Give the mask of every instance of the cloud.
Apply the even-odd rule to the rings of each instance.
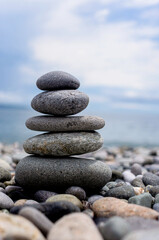
[[[0,91],[0,103],[3,104],[1,103],[6,104],[19,104],[23,103],[23,101],[22,97],[18,95],[13,93],[14,92],[6,92]]]

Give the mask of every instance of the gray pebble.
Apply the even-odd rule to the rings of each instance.
[[[45,202],[48,198],[57,194],[57,193],[51,191],[43,190],[38,190],[34,195],[35,200],[39,202]]]
[[[13,207],[14,205],[14,203],[11,198],[4,193],[2,192],[0,192],[0,208],[3,209],[9,209]]]
[[[31,118],[30,118],[26,121],[26,125],[29,129],[37,131],[41,131],[60,132],[81,131],[90,131],[99,129],[104,127],[105,123],[104,119],[94,116],[75,116],[63,117],[43,116],[36,116]]]
[[[131,183],[132,186],[136,187],[140,187],[144,189],[145,188],[145,184],[144,186],[142,179],[138,177],[136,177]]]
[[[137,230],[146,229],[159,228],[159,222],[155,220],[151,219],[148,219],[137,216],[134,216],[130,217],[126,217],[125,220],[130,224],[131,228],[132,231]]]
[[[147,229],[149,230],[145,229],[147,230],[142,230],[134,231],[124,237],[122,240],[144,240],[142,239],[147,240],[159,240],[159,229]]]
[[[159,186],[151,186],[149,189],[150,194],[154,197],[158,194],[159,194]]]
[[[52,189],[67,188],[73,185],[81,187],[85,189],[92,189],[99,190],[110,180],[111,176],[111,170],[108,165],[100,161],[93,160],[81,158],[49,158],[30,156],[21,160],[17,165],[15,178],[17,183],[21,186],[36,189]]]
[[[135,176],[143,174],[142,173],[142,168],[140,164],[136,163],[131,166],[131,171]]]
[[[0,167],[0,181],[2,182],[11,180],[11,173],[9,171],[2,167]]]
[[[156,194],[155,199],[155,204],[158,203],[159,203],[159,194]]]
[[[159,203],[155,203],[153,206],[153,209],[158,212],[159,212]]]
[[[104,197],[100,195],[93,195],[88,198],[88,203],[91,205],[96,201]]]
[[[20,215],[26,218],[30,221],[41,230],[44,235],[47,235],[50,230],[51,229],[53,225],[51,221],[42,213],[38,210],[34,208],[30,207],[25,207],[20,210],[19,215]]]
[[[147,187],[147,185],[151,185],[154,186],[159,185],[159,176],[156,175],[152,173],[148,172],[149,173],[145,173],[143,176],[143,182]]]
[[[109,190],[106,194],[106,196],[111,197],[113,197],[121,199],[128,199],[133,196],[135,195],[135,193],[133,187],[130,185],[126,185],[125,183],[125,185],[118,187],[113,188]]]
[[[86,198],[86,193],[84,189],[80,187],[76,186],[72,186],[68,188],[65,192],[66,194],[70,194],[75,196],[80,200],[85,200]]]
[[[75,89],[79,88],[80,84],[79,80],[70,74],[62,71],[52,71],[43,75],[38,79],[36,83],[38,88],[42,90],[54,90],[71,89]]]
[[[117,186],[117,183],[115,182],[109,182],[105,185],[110,189],[111,189]]]
[[[34,97],[31,103],[32,108],[37,111],[43,113],[47,114],[51,114],[57,116],[73,115],[78,113],[85,109],[87,106],[89,102],[89,97],[85,94],[76,90],[63,90],[59,91],[55,91],[45,92],[41,93]]]
[[[128,203],[130,203],[140,205],[142,206],[151,208],[152,202],[153,201],[152,197],[150,193],[142,193],[142,194],[135,196],[134,196],[130,198],[129,197]]]

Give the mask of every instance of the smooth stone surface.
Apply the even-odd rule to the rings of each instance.
[[[153,206],[153,209],[158,212],[159,212],[159,203],[155,203]]]
[[[145,218],[156,219],[158,218],[159,214],[158,212],[149,208],[148,208],[134,204],[130,204],[125,202],[122,200],[115,198],[110,197],[106,197],[98,200],[93,204],[92,209],[97,217],[105,217],[118,216],[122,217],[135,216],[140,216]]]
[[[135,175],[129,170],[127,170],[122,173],[122,174],[125,181],[130,183],[135,179]]]
[[[99,230],[102,235],[104,240],[120,240],[127,234],[128,234],[131,229],[130,225],[124,219],[120,217],[111,217],[110,219],[102,224],[99,225]]]
[[[98,132],[71,132],[69,133],[47,133],[35,136],[25,141],[23,146],[25,151],[30,154],[35,154],[43,156],[66,156],[82,154],[92,152],[97,150],[102,147],[103,143],[103,140]]]
[[[83,206],[80,200],[76,197],[72,195],[68,194],[58,194],[54,196],[53,196],[49,198],[48,198],[46,202],[49,202],[47,203],[51,202],[66,201],[70,202],[75,205],[81,209],[83,209]]]
[[[134,163],[131,167],[131,171],[135,176],[143,174],[142,173],[142,168],[140,164],[136,163]]]
[[[39,230],[29,221],[23,217],[21,216],[15,216],[11,214],[0,213],[0,236],[4,238],[3,239],[18,239],[37,240],[45,240],[45,239]],[[27,233],[27,237],[26,235]]]
[[[56,223],[51,230],[48,236],[48,240],[91,240],[89,239],[96,240],[103,240],[99,232],[91,218],[86,215],[87,214],[79,213],[74,213],[64,217],[58,221]]]
[[[76,186],[72,186],[66,190],[65,193],[67,194],[71,194],[75,196],[80,200],[85,200],[86,198],[86,193],[84,189],[80,187]]]
[[[147,187],[147,185],[151,185],[154,186],[159,185],[159,176],[156,175],[152,173],[148,172],[149,173],[145,173],[143,176],[143,182]]]
[[[105,123],[104,119],[101,118],[96,116],[77,116],[63,117],[43,116],[36,116],[31,118],[30,118],[26,121],[26,125],[29,129],[37,131],[41,131],[60,132],[81,131],[90,131],[100,129],[104,127]]]
[[[159,194],[156,194],[155,199],[155,204],[158,203],[159,203]]]
[[[158,194],[159,194],[159,186],[158,185],[156,186],[152,186],[149,190],[150,194],[154,197]]]
[[[9,171],[12,171],[13,169],[10,165],[10,164],[5,161],[1,159],[0,160],[0,167],[1,167]]]
[[[88,203],[91,205],[96,201],[104,197],[100,195],[92,195],[94,196],[90,196],[88,199]]]
[[[122,239],[125,240],[152,240],[150,239],[155,240],[159,240],[159,229],[150,229],[152,230],[148,229],[150,230],[141,230],[135,231],[129,234]]]
[[[130,185],[126,185],[125,183],[125,185],[117,187],[115,187],[111,189],[110,188],[108,192],[107,190],[106,196],[110,197],[114,197],[122,199],[129,199],[129,198],[134,196],[135,194],[133,187]]]
[[[0,192],[0,209],[9,209],[13,207],[14,205],[14,203],[11,198],[4,193],[2,192]]]
[[[61,71],[52,71],[43,75],[39,78],[38,79],[36,83],[37,87],[42,90],[52,90],[69,89],[75,89],[79,88],[80,84],[79,80],[72,75],[68,73]]]
[[[129,223],[131,227],[131,231],[145,229],[159,228],[159,222],[155,220],[151,219],[147,219],[142,217],[137,216],[133,216],[131,217],[127,217],[124,219],[128,222],[126,223]]]
[[[111,170],[109,166],[103,162],[94,160],[78,158],[46,158],[40,157],[30,156],[21,160],[17,165],[15,178],[17,183],[21,186],[25,187],[30,188],[30,186],[35,189],[52,189],[67,188],[73,185],[73,184],[77,186],[81,187],[85,189],[95,190],[100,189],[111,179]]]
[[[20,215],[24,217],[33,223],[37,228],[41,230],[42,233],[44,233],[44,235],[47,235],[50,230],[51,229],[53,225],[51,221],[43,214],[38,210],[34,208],[30,207],[26,207],[21,210],[20,209],[19,215]]]
[[[142,179],[138,177],[136,177],[131,183],[132,186],[136,187],[140,187],[144,189],[145,188],[145,184],[144,186]]]
[[[34,195],[35,200],[39,202],[45,202],[48,198],[57,194],[57,193],[50,191],[42,190],[38,190]]]
[[[152,194],[146,193],[142,193],[142,194],[135,196],[134,196],[130,198],[129,198],[128,202],[134,204],[140,205],[146,207],[151,208],[152,203],[153,199],[151,195]]]
[[[2,167],[0,167],[0,181],[2,182],[11,180],[11,175],[9,171]]]
[[[57,116],[73,115],[78,113],[84,110],[87,106],[89,102],[89,97],[84,93],[80,92],[76,90],[61,90],[59,91],[55,91],[43,92],[34,97],[31,103],[32,108],[37,111],[43,113],[47,114],[51,114]]]
[[[57,220],[65,215],[76,212],[80,212],[80,209],[76,206],[70,202],[66,201],[57,201],[59,202],[45,203],[30,205],[29,207],[35,208],[41,212],[52,221],[57,221]],[[28,207],[25,205],[23,206],[18,206],[14,207],[9,211],[14,214],[18,214],[20,210],[26,207]]]

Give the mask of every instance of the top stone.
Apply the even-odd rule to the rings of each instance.
[[[46,90],[50,91],[54,90],[77,89],[79,88],[80,84],[79,80],[75,78],[75,77],[68,73],[60,71],[54,71],[50,72],[41,76],[37,81],[36,83],[38,88],[42,90]]]

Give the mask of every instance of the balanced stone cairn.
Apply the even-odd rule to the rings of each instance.
[[[31,105],[34,110],[49,115],[36,116],[31,118],[26,121],[26,125],[30,130],[47,132],[30,138],[24,142],[24,149],[28,154],[33,154],[22,159],[17,166],[15,180],[21,187],[32,189],[46,189],[55,190],[65,189],[71,186],[79,186],[92,191],[100,190],[111,178],[111,170],[104,162],[83,158],[71,157],[69,156],[83,154],[95,151],[102,147],[103,141],[99,133],[94,130],[104,127],[105,123],[102,118],[94,116],[68,116],[77,114],[86,108],[89,102],[89,96],[75,89],[80,87],[80,82],[73,76],[67,73],[59,71],[53,71],[41,76],[37,81],[37,87],[44,91],[33,98]]]

